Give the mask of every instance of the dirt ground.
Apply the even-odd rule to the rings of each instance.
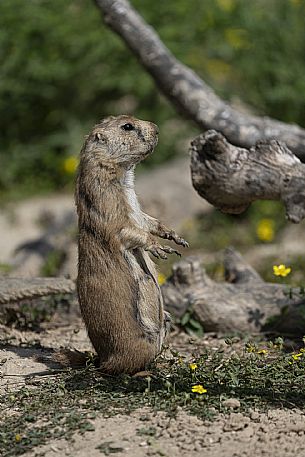
[[[232,401],[231,413],[217,415],[213,421],[203,421],[179,408],[178,414],[175,419],[169,417],[163,412],[155,412],[147,408],[139,409],[128,415],[117,415],[113,417],[105,418],[99,415],[93,420],[94,430],[83,434],[75,433],[72,440],[59,439],[51,441],[23,455],[52,457],[64,455],[78,457],[108,455],[114,453],[119,457],[165,456],[172,457],[196,456],[217,457],[242,457],[263,456],[276,457],[305,456],[305,412],[299,409],[272,409],[263,413],[253,410],[247,415],[238,412],[238,403]],[[40,333],[11,330],[6,327],[0,327],[1,340],[10,342],[5,346],[1,345],[0,358],[2,362],[0,381],[0,393],[6,395],[22,388],[28,378],[34,376],[36,380],[48,374],[48,370],[57,366],[49,361],[54,349],[64,346],[81,350],[90,350],[90,344],[81,321],[78,317],[74,323],[53,328],[51,327]],[[200,351],[200,347],[207,345],[211,347],[220,345],[223,341],[215,335],[206,335],[203,339],[192,341],[192,351]],[[189,337],[180,333],[171,337],[171,347],[187,354]]]
[[[233,412],[226,417],[220,416],[213,422],[202,422],[194,416],[189,416],[181,410],[175,420],[168,419],[164,413],[152,414],[148,409],[134,412],[131,416],[118,416],[103,420],[98,418],[95,422],[95,430],[84,435],[76,437],[73,443],[62,440],[54,442],[40,448],[34,453],[24,454],[29,457],[41,453],[48,457],[55,457],[59,455],[65,455],[77,457],[89,456],[96,457],[101,456],[101,451],[97,448],[102,445],[106,451],[114,453],[119,457],[133,457],[156,456],[181,457],[195,456],[216,457],[239,457],[270,456],[285,457],[296,456],[301,457],[305,455],[305,443],[304,434],[305,428],[304,413],[300,411],[290,411],[276,410],[266,414],[258,414],[254,411],[250,418]],[[138,433],[147,424],[157,430],[153,438],[147,439]]]

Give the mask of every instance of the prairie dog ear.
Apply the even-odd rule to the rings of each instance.
[[[102,133],[98,132],[94,134],[94,141],[101,143],[106,143],[106,138]]]
[[[99,122],[100,124],[104,124],[111,120],[115,119],[115,116],[109,116],[107,117],[106,117],[100,120]]]

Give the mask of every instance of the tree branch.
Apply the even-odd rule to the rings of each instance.
[[[276,138],[286,143],[289,147],[301,160],[305,161],[305,130],[296,125],[292,125],[268,118],[255,116],[242,113],[220,99],[214,92],[197,74],[177,60],[164,45],[156,33],[131,6],[127,0],[95,0],[96,4],[103,14],[105,21],[116,33],[120,35],[127,45],[137,57],[141,63],[154,79],[161,90],[173,103],[178,109],[204,129],[214,129],[223,133],[233,144],[249,148],[259,140]]]
[[[191,168],[193,185],[197,192],[210,203],[224,212],[231,213],[241,213],[254,201],[259,199],[281,200],[285,203],[287,219],[298,224],[305,216],[305,165],[298,160],[285,145],[275,140],[260,142],[249,150],[236,147],[227,142],[225,138],[218,132],[212,130],[198,136],[192,141],[191,150]]]

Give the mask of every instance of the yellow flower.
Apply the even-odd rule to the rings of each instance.
[[[190,363],[189,366],[192,371],[195,371],[198,367],[196,363]]]
[[[262,241],[269,242],[273,240],[274,238],[274,221],[271,219],[263,219],[257,224],[256,231],[257,237]]]
[[[257,346],[251,343],[247,343],[246,346],[246,350],[248,353],[252,353],[256,352],[257,348]]]
[[[294,360],[298,360],[303,354],[304,353],[300,353],[292,355],[292,357]]]
[[[207,392],[207,388],[206,390],[201,384],[196,385],[192,386],[192,392],[200,394],[203,394]]]
[[[267,355],[268,353],[269,352],[265,349],[262,349],[258,351],[257,350],[257,354],[262,355]]]
[[[71,175],[75,173],[78,166],[79,161],[77,157],[73,155],[72,155],[68,157],[63,161],[63,171],[67,174]]]
[[[273,267],[273,272],[275,276],[280,276],[285,277],[291,272],[291,268],[287,267],[283,264],[281,264],[277,266],[275,264]]]
[[[20,434],[16,434],[15,436],[15,440],[16,442],[20,442],[22,438]]]
[[[164,274],[160,273],[158,273],[158,283],[160,286],[164,284],[166,282],[166,278]]]

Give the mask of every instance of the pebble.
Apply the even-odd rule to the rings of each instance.
[[[238,399],[234,398],[231,398],[227,399],[222,402],[223,406],[233,409],[236,409],[240,407],[240,401]]]

